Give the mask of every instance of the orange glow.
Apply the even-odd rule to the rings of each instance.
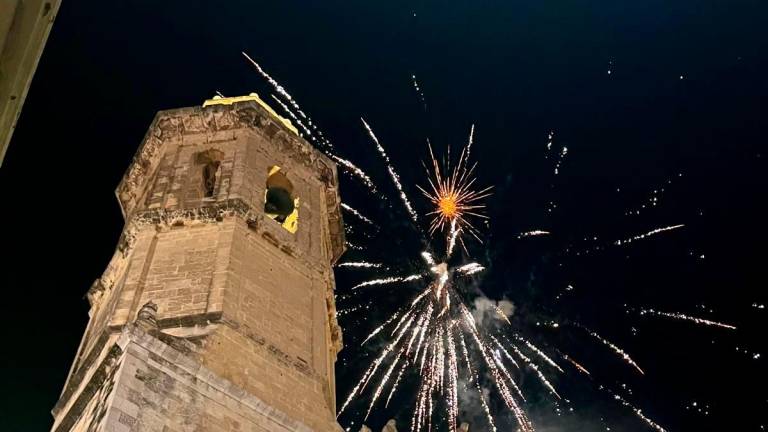
[[[441,215],[449,219],[455,218],[458,214],[458,206],[456,196],[452,194],[447,195],[439,197],[438,205]]]

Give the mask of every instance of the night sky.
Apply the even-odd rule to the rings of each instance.
[[[407,272],[418,266],[423,240],[398,201],[386,169],[360,123],[361,115],[372,125],[420,214],[430,209],[415,185],[425,185],[426,138],[441,155],[449,144],[456,152],[466,141],[471,123],[476,127],[472,157],[479,162],[478,184],[495,186],[488,203],[489,225],[480,224],[484,243],[469,242],[469,256],[489,269],[462,288],[470,303],[479,295],[513,302],[512,324],[537,344],[565,349],[594,372],[591,380],[571,371],[553,381],[575,411],[558,417],[552,399],[528,373],[522,384],[532,395],[526,408],[541,431],[643,431],[651,429],[597,388],[602,383],[621,394],[670,431],[756,431],[768,429],[765,318],[766,223],[768,75],[768,4],[757,0],[605,2],[595,1],[456,1],[318,2],[64,0],[40,63],[0,174],[3,308],[0,408],[0,431],[45,431],[87,321],[86,289],[106,268],[124,223],[113,193],[157,110],[197,105],[214,95],[270,94],[271,88],[239,54],[245,50],[286,87],[333,142],[339,153],[367,171],[387,197],[375,198],[349,176],[341,179],[342,200],[374,219],[382,229],[371,234],[349,217],[349,240],[367,249],[351,252],[343,260],[370,259]],[[385,339],[360,349],[361,339],[418,291],[418,284],[405,284],[338,299],[346,345],[337,365],[338,398],[342,401]],[[386,411],[381,403],[367,422],[377,430],[392,416],[407,430],[416,386],[412,376]],[[588,335],[568,325],[577,321],[630,352],[647,373],[641,377]],[[643,306],[731,323],[739,328],[733,331],[631,312]],[[337,269],[339,294],[375,273]],[[677,223],[685,227],[619,247],[613,242]],[[339,418],[342,425],[359,428],[366,397]],[[511,417],[495,395],[490,403],[503,431]],[[517,239],[521,231],[548,230],[552,235]],[[569,149],[555,176],[554,170],[562,147]],[[479,413],[471,405],[461,416],[473,420]],[[551,154],[546,147],[549,131],[555,131]],[[473,423],[473,431],[487,430],[484,423]]]

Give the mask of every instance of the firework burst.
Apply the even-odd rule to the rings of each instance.
[[[473,188],[476,180],[474,174],[476,163],[470,166],[468,160],[474,136],[474,124],[470,132],[470,136],[467,146],[462,149],[457,163],[452,168],[450,159],[446,158],[443,168],[434,155],[431,144],[428,142],[431,164],[431,169],[424,165],[427,171],[429,187],[424,188],[417,186],[427,199],[434,205],[434,209],[427,214],[431,219],[429,229],[430,234],[447,231],[447,250],[450,257],[457,241],[463,244],[461,233],[468,232],[481,243],[477,228],[472,224],[472,218],[488,219],[483,213],[484,205],[481,200],[489,196],[492,186],[477,190]]]
[[[363,339],[361,346],[376,338],[385,338],[385,343],[355,384],[341,406],[338,415],[344,413],[354,403],[366,401],[365,419],[379,406],[387,407],[395,394],[407,386],[403,378],[408,374],[418,376],[411,420],[411,432],[438,429],[445,423],[451,432],[458,430],[461,392],[475,392],[490,431],[505,430],[493,409],[492,398],[502,401],[520,432],[532,432],[536,429],[526,410],[528,398],[519,383],[528,373],[541,390],[550,395],[554,405],[571,402],[557,390],[557,378],[579,374],[651,429],[661,432],[666,430],[623,396],[608,389],[582,363],[552,344],[534,344],[544,338],[539,329],[530,332],[496,305],[490,308],[498,323],[489,327],[474,317],[477,310],[467,306],[470,295],[463,289],[463,281],[481,274],[486,268],[478,262],[448,263],[457,243],[466,250],[462,234],[468,233],[482,243],[479,232],[473,223],[477,219],[485,219],[483,199],[490,195],[491,188],[476,188],[475,165],[468,162],[475,135],[473,124],[467,144],[452,167],[449,154],[440,164],[429,142],[430,168],[426,164],[428,188],[417,187],[431,203],[429,233],[447,244],[445,254],[437,258],[431,251],[400,253],[400,257],[411,258],[407,269],[382,259],[350,261],[338,265],[339,270],[376,272],[371,278],[357,283],[345,294],[336,294],[341,302],[376,290],[402,289],[404,284],[418,287],[413,296],[399,295],[403,303]],[[353,163],[332,153],[333,146],[283,86],[246,55],[259,73],[272,85],[276,99],[312,142],[336,161],[353,180],[361,182],[376,197],[382,196],[371,178]],[[599,342],[598,347],[621,360],[641,377],[646,373],[624,349],[581,323],[568,322],[582,338]],[[404,207],[413,222],[418,223],[418,216],[388,155],[368,124],[361,120],[382,159]],[[727,323],[691,316],[681,312],[663,312],[653,309],[638,309],[639,315],[685,322],[732,331],[735,327]],[[680,224],[659,228],[589,249],[596,251],[611,246],[630,247],[632,243],[682,228]],[[369,229],[378,231],[384,228],[348,205],[342,204],[343,209]],[[564,147],[553,159],[555,176],[559,173],[568,149]],[[537,229],[518,234],[518,238],[545,236],[551,232]],[[361,254],[369,252],[368,248],[348,242],[348,247]],[[549,133],[546,154],[551,152],[553,133]],[[360,306],[345,309],[345,315],[360,310]],[[565,327],[553,320],[549,325],[554,328]],[[557,205],[550,201],[549,212]],[[377,300],[368,298],[368,305]]]

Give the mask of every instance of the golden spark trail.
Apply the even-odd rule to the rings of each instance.
[[[520,341],[524,343],[527,347],[535,353],[547,363],[562,373],[564,373],[563,369],[555,362],[537,347],[525,339],[521,336],[517,335],[516,338]]]
[[[376,226],[376,224],[370,219],[361,214],[360,212],[348,205],[342,202],[341,204],[340,204],[342,208],[362,221],[372,226]]]
[[[473,142],[474,142],[474,133],[475,127],[474,122],[471,126],[469,135],[468,142],[466,149],[466,156],[467,160],[469,158]]]
[[[476,380],[476,386],[482,406],[487,418],[493,432],[497,432],[497,429],[489,408],[486,402],[481,388],[478,382]]]
[[[349,249],[361,251],[365,249],[364,248],[356,244],[349,242],[350,241],[345,241],[345,244]]]
[[[533,231],[524,232],[519,234],[517,238],[522,238],[536,236],[548,235],[551,234],[549,231],[539,230],[531,230]]]
[[[491,338],[497,346],[504,354],[507,359],[518,369],[520,368],[518,363],[517,362],[509,353],[504,346],[500,343],[496,337],[492,336],[490,336]]]
[[[457,227],[457,223],[456,219],[452,219],[450,226],[450,229],[448,237],[447,254],[449,258],[452,256],[456,243],[458,237],[460,233],[460,228]]]
[[[700,318],[694,317],[678,312],[667,312],[657,311],[653,309],[641,309],[639,312],[640,315],[650,315],[670,318],[674,319],[690,321],[702,325],[712,326],[735,330],[736,330],[736,327],[732,325]]]
[[[367,336],[365,340],[360,344],[363,345],[372,338],[380,332],[389,324],[399,316],[399,312],[396,312],[395,314],[386,321]]]
[[[341,263],[336,265],[336,267],[363,268],[382,268],[383,264],[379,263],[361,262],[347,262]]]
[[[685,226],[684,224],[679,224],[655,229],[642,234],[637,235],[632,237],[614,242],[614,245],[624,245],[632,242],[637,240],[641,240],[657,234],[681,228]]]
[[[392,388],[389,394],[385,404],[385,408],[388,407],[390,401],[392,397],[396,391],[401,380],[402,376],[408,365],[408,363],[404,362],[400,370]]]
[[[395,357],[395,359],[385,373],[385,374],[375,392],[373,397],[371,401],[367,412],[365,416],[365,421],[369,416],[371,411],[376,401],[379,397],[383,389],[388,382],[392,372],[398,363],[402,356],[403,350],[401,349],[399,353]]]
[[[580,364],[567,355],[563,353],[562,355],[564,359],[573,365],[576,369],[585,374],[591,377],[591,373],[585,368]]]
[[[500,375],[495,362],[491,360],[487,352],[487,348],[480,339],[476,326],[475,320],[463,304],[460,304],[460,309],[465,321],[470,331],[469,332],[475,341],[476,345],[489,369],[494,377],[494,381],[505,403],[512,411],[516,418],[522,432],[533,432],[533,427],[526,415],[506,386],[505,382]]]
[[[469,376],[473,376],[473,371],[469,357],[469,355],[467,347],[463,333],[459,330],[460,341],[462,348],[462,350]]]
[[[412,84],[425,111],[427,110],[427,106],[424,94],[418,82],[415,74],[412,74],[411,79],[412,77]]]
[[[317,142],[317,140],[312,133],[296,115],[291,109],[272,93],[271,97],[275,102],[279,104],[284,111],[300,126],[302,130],[304,130],[306,134],[313,142]]]
[[[586,331],[593,337],[604,344],[610,348],[618,355],[627,363],[633,367],[639,372],[644,375],[645,373],[633,359],[623,350],[619,347],[605,339],[601,336],[595,332],[582,327]]]
[[[291,106],[295,109],[305,118],[307,117],[300,108],[298,104],[284,88],[282,85],[281,85],[273,78],[254,60],[250,56],[244,52],[242,52],[243,55],[269,83],[274,88],[277,93],[289,102]]]
[[[533,363],[531,359],[523,354],[514,344],[510,344],[510,346],[515,353],[525,362],[527,366],[534,370],[542,383],[547,389],[559,399],[562,399],[559,394],[551,383],[541,371],[535,363]]]
[[[630,409],[634,412],[636,416],[646,423],[649,426],[654,429],[658,432],[667,432],[664,428],[643,414],[641,410],[631,404],[619,395],[610,391],[606,389],[609,393],[613,395],[614,399],[619,402],[624,406]]]
[[[491,351],[492,355],[491,356],[496,363],[496,365],[506,378],[523,402],[527,401],[526,400],[522,392],[512,377],[507,369],[504,365],[501,357],[498,352],[494,350],[495,351]]]
[[[421,254],[427,264],[431,267],[436,265],[436,263],[432,255],[428,252],[425,251]]]
[[[554,175],[558,175],[561,165],[568,153],[568,148],[564,146],[563,146],[560,153],[559,153],[557,161],[554,170]]]
[[[414,222],[418,222],[418,218],[417,214],[414,210],[410,201],[405,193],[398,174],[396,173],[386,152],[368,124],[362,117],[361,120],[369,135],[375,144],[384,161],[391,178],[392,179],[411,218]]]
[[[344,168],[352,175],[358,178],[372,193],[377,194],[378,192],[375,185],[369,176],[365,172],[350,161],[339,157],[333,154],[329,154],[329,158],[330,157]]]
[[[407,282],[416,280],[421,278],[424,276],[419,274],[402,277],[398,277],[394,276],[366,281],[356,285],[350,289],[355,290],[363,287],[372,286],[383,285],[401,282]]]

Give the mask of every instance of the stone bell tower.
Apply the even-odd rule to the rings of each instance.
[[[203,106],[159,112],[116,192],[126,220],[115,254],[102,277],[89,289],[90,319],[59,401],[53,410],[55,431],[146,431],[169,432],[198,431],[342,431],[335,419],[334,363],[341,346],[341,331],[335,319],[333,264],[344,251],[344,234],[339,205],[336,165],[300,138],[294,127],[253,94],[245,97],[209,99]]]

